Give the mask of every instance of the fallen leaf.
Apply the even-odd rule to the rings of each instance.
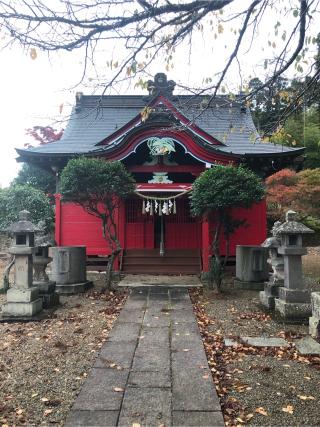
[[[255,412],[264,416],[268,416],[268,414],[266,410],[262,407],[259,407],[255,409]]]
[[[44,397],[40,399],[42,400],[40,401],[44,402],[48,402],[50,400],[48,398]]]
[[[307,400],[315,400],[315,397],[312,396],[298,395],[299,399],[306,401]]]
[[[119,387],[115,387],[112,389],[116,392],[122,392],[125,390],[123,388]]]
[[[50,415],[53,411],[52,409],[48,409],[44,411],[43,415],[46,416]]]
[[[294,409],[292,405],[287,405],[286,407],[282,408],[282,411],[290,414],[293,414],[293,411]]]
[[[140,427],[142,426],[138,423],[134,422],[133,424],[132,422],[132,427]]]

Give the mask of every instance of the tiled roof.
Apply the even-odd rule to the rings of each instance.
[[[86,96],[82,95],[78,100],[73,110],[69,121],[61,140],[25,150],[19,150],[20,154],[24,153],[57,154],[66,155],[88,153],[96,150],[98,144],[139,115],[148,102],[145,96]],[[239,155],[268,155],[286,153],[299,154],[302,150],[262,142],[254,126],[250,112],[242,109],[239,102],[230,102],[227,97],[220,97],[214,100],[211,106],[206,108],[207,96],[192,97],[185,95],[169,99],[175,108],[179,111],[193,123],[223,144],[212,146],[226,153],[231,153]]]

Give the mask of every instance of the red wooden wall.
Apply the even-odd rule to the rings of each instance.
[[[62,203],[58,195],[56,201],[56,244],[62,246],[85,245],[87,249],[87,255],[106,255],[110,253],[106,243],[102,236],[100,220],[84,211],[81,207],[70,203]],[[176,215],[166,216],[166,233],[165,240],[167,249],[201,249],[203,254],[203,270],[208,271],[208,259],[214,223],[205,221],[201,223],[193,218],[178,214]],[[154,247],[154,217],[141,214],[141,200],[137,199],[135,209],[128,218],[128,209],[126,213],[123,205],[117,215],[117,221],[119,225],[119,236],[121,244],[124,249],[144,248],[149,249]],[[267,232],[266,227],[266,209],[265,200],[249,209],[234,209],[234,217],[241,219],[246,218],[249,226],[239,228],[231,238],[230,255],[235,255],[236,244],[247,245],[259,245],[265,240]],[[221,235],[221,254],[225,254],[225,241]]]

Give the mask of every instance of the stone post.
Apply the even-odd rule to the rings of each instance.
[[[269,277],[269,281],[264,283],[264,291],[260,291],[260,300],[263,306],[270,310],[274,309],[275,305],[275,300],[279,295],[279,288],[284,285],[284,263],[283,256],[278,253],[278,249],[281,244],[281,240],[277,234],[277,230],[281,223],[282,222],[276,221],[272,229],[272,237],[268,238],[263,242],[262,247],[265,247],[269,249],[269,257],[268,262],[272,268],[272,272]]]
[[[292,211],[288,211],[286,215],[286,221],[276,230],[281,239],[281,245],[278,250],[279,254],[282,254],[284,258],[284,287],[279,287],[279,299],[275,299],[275,309],[284,319],[304,319],[309,317],[311,313],[310,292],[304,288],[304,284],[302,270],[302,256],[308,253],[306,248],[302,246],[302,237],[304,234],[313,233],[313,231],[301,223],[296,221],[296,212]]]
[[[21,211],[19,214],[19,221],[11,225],[8,231],[14,236],[14,245],[8,251],[15,256],[15,260],[14,283],[7,293],[7,302],[3,305],[2,318],[12,317],[19,318],[30,318],[42,310],[42,301],[39,297],[39,292],[37,288],[32,286],[33,280],[33,264],[34,242],[34,234],[37,229],[36,226],[29,221],[29,211]]]
[[[312,291],[311,296],[312,317],[309,318],[309,334],[314,338],[318,340],[320,340],[320,292],[313,292]]]

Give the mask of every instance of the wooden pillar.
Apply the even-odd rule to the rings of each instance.
[[[60,211],[62,210],[61,203],[61,194],[55,194],[55,237],[56,245],[59,246],[61,245],[62,236],[61,235],[61,216],[62,212]]]
[[[202,221],[202,268],[203,272],[208,272],[209,270],[209,264],[210,244],[210,238],[209,221],[208,217],[204,217]]]

